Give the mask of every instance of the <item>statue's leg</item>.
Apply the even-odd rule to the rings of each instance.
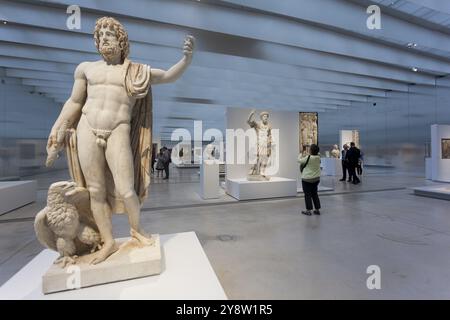
[[[86,119],[82,115],[77,130],[78,153],[80,164],[90,196],[90,203],[95,222],[99,230],[103,243],[102,249],[94,254],[91,263],[95,264],[104,260],[116,250],[115,243],[112,232],[111,214],[111,210],[107,202],[106,196],[105,175],[105,168],[106,162],[103,148],[97,145],[95,136],[92,132],[90,128],[86,123]]]
[[[108,142],[105,154],[108,165],[111,171],[116,189],[121,198],[123,198],[128,217],[131,230],[130,231],[132,237],[145,244],[151,244],[149,237],[144,235],[143,231],[140,226],[140,202],[138,197],[134,188],[134,167],[130,137],[130,126],[127,124],[122,124],[115,128],[108,140]]]
[[[263,155],[260,156],[260,161],[259,166],[260,164],[260,170],[259,168],[260,175],[264,177],[265,175],[265,156]]]
[[[263,149],[259,146],[258,145],[258,149],[257,164],[257,175],[261,175],[261,159],[263,155],[262,156]]]
[[[269,158],[266,154],[263,159],[263,164],[262,162],[263,170],[262,168],[263,174],[265,177],[266,175],[266,171],[269,160]]]

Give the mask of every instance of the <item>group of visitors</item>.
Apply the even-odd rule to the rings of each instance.
[[[156,168],[156,176],[158,178],[163,176],[163,170],[165,173],[165,177],[162,179],[165,180],[169,179],[169,166],[172,161],[171,158],[171,154],[170,150],[166,147],[165,146],[161,148],[157,154],[153,153],[152,156],[152,174],[153,172],[154,174]]]
[[[350,142],[350,149],[347,144],[344,144],[341,154],[342,167],[343,175],[342,179],[340,181],[346,182],[351,182],[354,184],[358,184],[361,182],[358,176],[362,176],[362,169],[363,155],[359,148],[357,148],[354,142]],[[348,173],[348,181],[347,178],[347,171]]]
[[[303,192],[305,197],[305,202],[306,210],[302,210],[302,214],[310,216],[313,214],[320,215],[321,204],[318,194],[318,186],[320,182],[321,171],[319,149],[318,145],[312,144],[310,147],[310,154],[306,156],[300,155],[298,161],[300,165]],[[358,176],[362,174],[362,164],[363,156],[361,151],[356,146],[354,142],[350,142],[350,149],[347,144],[344,145],[341,155],[343,174],[343,178],[339,181],[346,181],[347,170],[348,171],[349,179],[348,181],[354,184],[359,184],[360,180]]]

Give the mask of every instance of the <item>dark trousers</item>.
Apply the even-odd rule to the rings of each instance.
[[[343,175],[342,179],[345,180],[347,179],[347,175],[348,167],[347,163],[344,161],[342,161],[342,169]],[[349,177],[350,179],[350,176]]]
[[[360,182],[360,179],[357,177],[356,172],[356,165],[350,165],[348,169],[349,171],[349,180],[350,180],[354,183]]]
[[[312,210],[313,208],[313,203],[316,210],[317,210],[321,209],[320,202],[318,195],[318,186],[320,181],[314,182],[307,182],[302,180],[302,186],[305,197],[305,201],[306,209],[308,210]]]
[[[164,166],[165,176],[166,174],[165,178],[169,178],[169,164],[165,165]]]

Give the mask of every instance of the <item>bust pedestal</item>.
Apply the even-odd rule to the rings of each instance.
[[[200,194],[203,199],[210,199],[219,198],[219,162],[216,160],[203,160],[200,170]]]

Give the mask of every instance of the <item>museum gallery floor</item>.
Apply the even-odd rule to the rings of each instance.
[[[322,193],[323,216],[308,218],[299,213],[304,204],[302,196],[291,198],[240,202],[221,191],[219,199],[204,200],[200,197],[198,169],[174,169],[170,183],[158,178],[152,182],[150,196],[156,201],[146,201],[142,211],[142,222],[147,231],[157,230],[161,235],[194,231],[218,280],[217,282],[229,299],[279,299],[328,298],[332,299],[449,298],[448,285],[450,278],[450,270],[439,267],[450,263],[448,244],[450,237],[450,223],[448,219],[448,201],[418,197],[408,188],[423,185],[423,177],[394,174],[388,169],[368,169],[359,187],[337,181],[338,177],[323,177],[322,184],[336,189]],[[36,210],[44,205],[47,188],[51,182],[62,180],[67,176],[62,172],[58,174],[34,176],[38,181],[38,202],[0,216],[0,284],[5,285],[9,279],[43,250],[33,234],[33,222]],[[382,271],[381,290],[368,290],[366,284],[368,276],[367,267],[378,264]],[[113,220],[116,237],[128,236],[128,223],[125,216],[116,216]]]

